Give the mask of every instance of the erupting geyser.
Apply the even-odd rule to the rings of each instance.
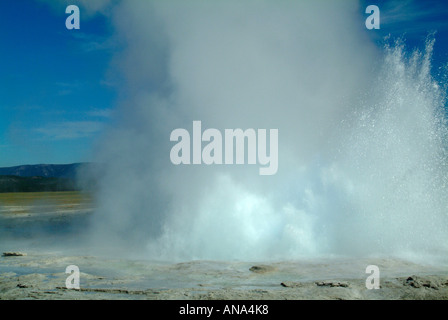
[[[361,10],[355,2],[292,2],[270,3],[265,1],[223,2],[204,3],[123,1],[115,10],[115,23],[118,33],[126,47],[119,60],[128,85],[122,90],[129,99],[120,106],[118,126],[111,128],[98,151],[98,161],[108,163],[98,196],[99,206],[92,225],[94,244],[119,252],[120,244],[125,253],[138,254],[149,259],[290,259],[331,255],[444,256],[448,248],[448,209],[447,126],[444,112],[445,88],[431,77],[431,57],[434,41],[430,39],[424,51],[407,55],[400,43],[378,50],[366,36],[359,18]],[[257,166],[240,165],[224,166],[191,165],[175,166],[170,160],[170,133],[176,128],[187,128],[195,119],[222,132],[229,128],[278,128],[278,170],[275,175],[259,176]]]

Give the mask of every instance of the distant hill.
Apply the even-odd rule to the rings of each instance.
[[[44,177],[63,178],[76,179],[77,171],[84,165],[87,163],[74,163],[72,164],[63,164],[61,165],[51,164],[23,165],[11,167],[6,167],[0,168],[0,176],[3,175],[23,177]]]
[[[100,166],[92,163],[74,163],[61,165],[53,164],[23,165],[11,167],[4,167],[0,168],[0,193],[11,192],[37,192],[60,191],[71,191],[83,189],[88,190],[94,188],[96,184],[95,178]],[[78,179],[78,175],[81,175],[82,179]]]

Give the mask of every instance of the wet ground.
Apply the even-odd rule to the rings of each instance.
[[[385,259],[376,261],[381,272],[379,289],[367,289],[365,267],[371,261],[345,260],[272,262],[268,264],[248,262],[198,261],[175,263],[169,263],[134,260],[109,259],[90,256],[67,256],[60,252],[31,252],[24,256],[4,257],[0,258],[0,299],[7,299],[196,299],[365,299],[448,299],[448,273],[441,268],[418,265],[403,261]],[[68,265],[77,265],[80,271],[80,290],[66,288],[66,280],[69,274],[65,272]]]
[[[93,212],[92,208],[76,200],[73,194],[62,197],[64,201],[42,203],[38,205],[4,201],[0,209],[0,253],[12,253],[0,256],[0,299],[174,299],[178,300],[223,299],[387,299],[448,299],[448,267],[442,264],[430,265],[419,262],[387,258],[356,259],[339,257],[307,260],[275,261],[187,261],[168,262],[139,259],[125,259],[92,254],[93,250],[75,245],[83,233]],[[64,272],[70,264],[79,267],[79,289],[67,289],[66,280],[70,274]],[[379,289],[368,289],[365,282],[370,275],[366,270],[367,265],[376,265],[379,270]]]

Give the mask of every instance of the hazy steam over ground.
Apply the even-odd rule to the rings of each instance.
[[[439,256],[447,251],[448,238],[446,126],[442,110],[445,99],[445,88],[430,77],[432,41],[428,41],[426,51],[407,57],[399,44],[379,51],[365,35],[361,8],[353,1],[219,1],[207,2],[123,1],[112,9],[117,36],[125,48],[114,60],[124,76],[125,84],[121,89],[124,100],[117,111],[116,125],[107,132],[98,149],[98,161],[108,163],[98,194],[99,207],[92,222],[92,240],[98,247],[153,259],[289,259],[337,254],[366,256],[372,254],[403,256],[428,254]],[[258,165],[173,165],[170,160],[170,132],[178,127],[191,131],[193,120],[200,120],[204,129],[250,128],[279,129],[278,173],[273,176],[258,176]]]

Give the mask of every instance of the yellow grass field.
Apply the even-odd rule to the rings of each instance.
[[[92,208],[93,200],[91,195],[87,193],[76,191],[68,191],[66,192],[40,192],[18,193],[0,193],[0,213],[11,213],[20,214],[29,213],[36,210],[38,208],[47,208],[52,211],[57,210],[79,210],[85,208]]]

